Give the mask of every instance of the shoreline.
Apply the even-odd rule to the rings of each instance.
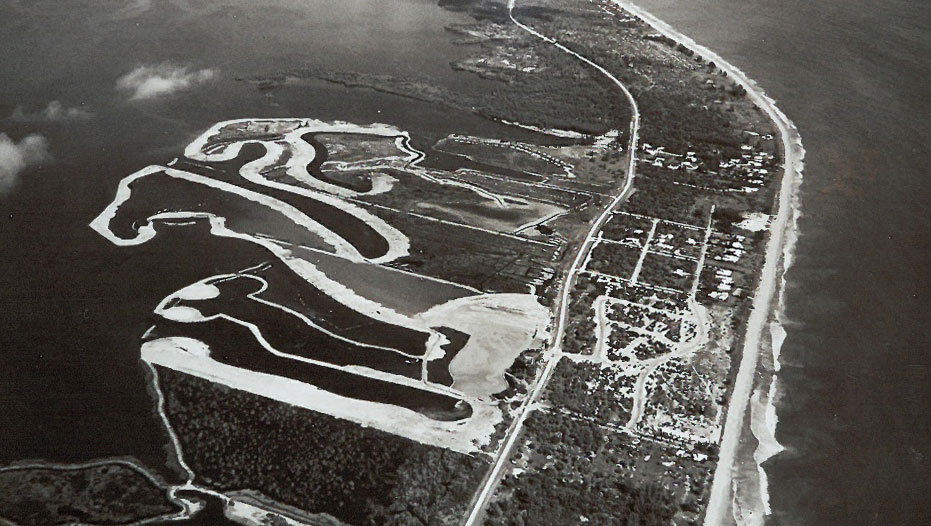
[[[759,510],[748,510],[755,523],[761,523],[769,511],[765,472],[761,464],[783,449],[774,438],[777,419],[773,403],[776,396],[776,373],[779,369],[779,351],[785,337],[784,323],[786,272],[791,265],[797,238],[797,223],[801,213],[799,203],[799,188],[802,178],[805,152],[798,129],[755,82],[717,54],[627,0],[611,0],[617,5],[645,22],[658,32],[711,61],[747,91],[747,95],[777,126],[784,154],[782,175],[777,200],[777,209],[774,214],[767,241],[764,264],[755,293],[745,335],[739,367],[728,407],[721,440],[718,466],[715,470],[711,492],[705,512],[704,526],[738,523],[738,519],[733,513],[726,519],[738,496],[733,484],[735,472],[740,468],[738,454],[742,434],[747,430],[758,442],[753,457],[759,491]],[[765,397],[760,425],[748,424],[745,419],[752,398]],[[761,357],[767,351],[772,361],[772,369],[764,380],[765,385],[755,386],[755,377]],[[772,338],[768,349],[763,348],[764,331]]]

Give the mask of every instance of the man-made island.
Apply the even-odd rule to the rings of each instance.
[[[450,113],[476,115],[496,125],[485,135],[402,129],[391,123],[323,122],[310,115],[213,122],[180,153],[122,178],[111,202],[89,225],[106,240],[125,250],[138,250],[162,236],[185,235],[195,244],[216,236],[229,243],[229,267],[191,282],[157,301],[138,348],[156,411],[166,431],[177,481],[154,477],[130,458],[84,465],[16,464],[0,469],[0,485],[44,487],[0,499],[0,516],[11,524],[138,524],[198,520],[219,502],[226,520],[242,524],[377,525],[758,524],[766,510],[765,476],[757,465],[775,450],[768,419],[780,330],[775,318],[793,230],[793,198],[802,152],[793,125],[739,71],[633,6],[605,0],[440,0],[441,7],[468,15],[471,22],[447,26],[449,37],[469,52],[450,67],[495,82],[495,92],[455,91],[430,79],[316,68],[264,72],[240,80],[273,98],[281,90],[323,82],[437,106]]]

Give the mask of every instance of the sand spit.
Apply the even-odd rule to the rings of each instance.
[[[206,280],[188,286],[175,293],[175,295],[178,299],[185,300],[204,300],[213,299],[219,297],[220,291],[216,286],[206,282]]]
[[[377,263],[365,259],[347,242],[298,210],[276,199],[201,175],[159,166],[151,166],[122,179],[115,198],[91,224],[92,228],[116,245],[129,246],[145,243],[156,235],[154,223],[161,220],[208,220],[212,235],[245,240],[262,246],[310,285],[350,308],[373,319],[430,333],[425,354],[431,357],[441,356],[448,339],[434,327],[446,326],[461,329],[474,338],[458,363],[484,363],[484,358],[495,357],[497,379],[489,372],[483,375],[484,387],[460,381],[470,392],[488,395],[503,382],[503,372],[543,329],[550,315],[532,295],[482,295],[455,299],[415,316],[402,314],[374,300],[361,296],[348,286],[331,279],[311,262],[299,257],[272,240],[250,233],[234,231],[226,226],[226,218],[203,212],[162,212],[137,222],[135,235],[124,238],[110,230],[110,222],[120,214],[120,207],[132,197],[132,182],[152,174],[160,173],[236,194],[280,213],[298,225],[319,235],[334,249],[333,255],[357,263]],[[209,349],[200,341],[176,338],[165,338],[144,343],[142,352],[144,360],[287,403],[326,413],[422,442],[463,452],[475,452],[488,442],[496,424],[504,417],[490,399],[464,396],[457,390],[404,378],[363,367],[338,367],[348,372],[463,398],[473,406],[473,414],[467,421],[459,423],[440,423],[407,409],[345,398],[297,381],[235,368],[209,359]],[[219,292],[210,282],[229,276],[217,275],[200,281],[164,299],[156,309],[156,313],[173,320],[188,323],[204,321],[205,317],[194,308],[168,305],[178,299],[208,299]],[[262,338],[258,327],[230,318],[234,322],[246,326],[270,352],[277,353]],[[492,348],[497,338],[508,343],[513,355],[505,355]],[[496,321],[479,323],[478,318],[493,314]],[[302,314],[287,310],[312,325]],[[335,367],[322,361],[315,365]],[[390,352],[400,352],[387,346]]]
[[[590,137],[586,135],[575,131],[547,128],[524,124],[518,122],[496,119],[497,121],[507,125],[514,126],[523,129],[562,138],[583,139]]]
[[[400,155],[378,158],[383,162],[395,161],[406,165],[413,174],[437,184],[456,186],[468,189],[487,199],[500,201],[502,197],[479,187],[459,181],[434,177],[417,165],[426,155],[412,146],[409,134],[391,125],[383,124],[358,125],[339,121],[330,123],[311,119],[241,119],[217,123],[186,147],[185,156],[191,159],[208,162],[227,161],[237,158],[243,147],[249,144],[260,144],[266,148],[266,154],[260,159],[248,163],[242,167],[240,174],[249,181],[320,200],[338,207],[335,202],[340,202],[361,214],[367,214],[366,223],[377,222],[390,229],[382,220],[353,205],[326,195],[352,198],[383,193],[391,190],[397,182],[395,178],[383,173],[372,174],[372,188],[367,192],[359,192],[322,181],[308,173],[306,167],[316,156],[315,149],[300,137],[308,133],[346,133],[371,135],[393,139]],[[270,180],[264,176],[264,171],[276,164],[285,150],[285,144],[290,155],[285,165],[287,174],[310,187],[306,188]],[[263,135],[273,131],[284,136],[283,140],[242,139],[231,143],[221,138],[224,130],[239,127],[242,131]],[[329,162],[325,165],[336,169],[357,168],[353,163]]]
[[[204,162],[222,162],[238,158],[243,147],[249,144],[261,144],[267,149],[262,158],[245,164],[240,170],[239,175],[253,183],[281,190],[319,201],[348,213],[363,221],[389,241],[389,252],[371,262],[384,263],[407,255],[409,246],[407,237],[383,220],[359,206],[338,197],[355,197],[367,194],[328,183],[310,175],[305,168],[317,156],[314,148],[300,138],[307,133],[359,133],[393,138],[405,134],[396,128],[386,125],[377,124],[362,126],[339,122],[333,123],[303,119],[245,119],[217,123],[185,148],[185,157]],[[284,141],[273,140],[245,139],[227,142],[219,138],[221,131],[229,127],[240,126],[249,129],[260,125],[275,129],[285,137]],[[264,172],[275,165],[285,151],[286,144],[291,155],[286,164],[286,173],[311,187],[307,188],[271,180],[264,176]],[[388,175],[374,177],[371,194],[391,190],[395,180]],[[411,151],[405,156],[399,156],[399,160],[410,161],[418,157]],[[211,140],[217,140],[217,144],[211,144]]]
[[[110,230],[109,224],[117,215],[121,206],[130,199],[132,194],[131,185],[136,181],[152,174],[163,173],[171,177],[185,180],[223,191],[233,193],[280,213],[297,225],[321,237],[339,256],[356,261],[366,260],[353,246],[337,234],[311,218],[293,206],[271,197],[201,175],[157,165],[151,165],[126,177],[120,182],[115,199],[89,224],[92,228],[114,244],[120,246],[140,245],[154,238],[156,234],[153,224],[160,220],[211,218],[225,222],[225,218],[203,212],[165,212],[156,214],[147,218],[147,222],[136,228],[136,236],[129,238],[122,238]],[[406,248],[401,255],[396,255],[392,259],[406,255]]]
[[[131,198],[130,184],[138,179],[154,173],[163,172],[170,176],[188,180],[221,190],[237,194],[280,213],[298,225],[318,235],[334,248],[334,255],[355,262],[377,263],[382,259],[368,260],[362,257],[355,248],[339,236],[292,206],[270,197],[200,175],[158,166],[150,166],[123,179],[120,183],[116,198],[89,224],[93,229],[118,246],[129,246],[143,244],[156,236],[154,223],[158,221],[182,219],[207,219],[211,226],[211,235],[247,240],[265,248],[307,282],[347,306],[370,317],[386,322],[432,332],[425,324],[388,308],[374,301],[356,294],[352,289],[331,279],[310,262],[292,255],[289,250],[268,239],[249,233],[236,232],[226,226],[226,218],[203,212],[164,212],[148,217],[146,223],[138,226],[134,237],[122,238],[110,229],[110,223],[117,215],[121,206]],[[437,332],[433,343],[438,346],[448,342]],[[397,249],[392,256],[399,255]],[[406,254],[406,245],[402,253]]]
[[[265,526],[270,524],[274,524],[280,526],[307,526],[307,523],[298,520],[282,513],[274,513],[234,497],[229,500],[224,508],[224,516],[234,522],[248,526]],[[332,524],[340,524],[336,520]]]
[[[267,150],[263,157],[245,164],[240,170],[240,175],[251,182],[323,201],[335,206],[338,201],[353,211],[354,215],[366,215],[366,222],[378,222],[382,228],[392,228],[362,209],[330,196],[353,197],[382,193],[391,190],[396,180],[386,174],[372,174],[372,189],[367,192],[360,192],[329,183],[313,176],[306,169],[316,156],[316,149],[301,138],[308,133],[362,133],[390,138],[403,134],[398,130],[386,125],[358,126],[345,124],[333,125],[317,121],[283,119],[279,120],[255,120],[229,121],[216,124],[186,147],[185,156],[191,159],[206,162],[220,162],[233,160],[239,156],[243,147],[250,144],[260,144]],[[276,125],[283,129],[283,139],[267,140],[245,138],[230,142],[220,138],[220,130],[233,125],[256,126],[263,124],[267,126]],[[288,175],[301,182],[310,188],[278,182],[265,177],[265,171],[275,166],[287,150],[289,154],[284,166]],[[395,156],[396,160],[407,162],[415,158],[413,153]],[[404,144],[400,140],[395,145]]]
[[[310,119],[242,119],[217,123],[192,142],[185,150],[185,155],[191,159],[208,162],[227,161],[238,157],[243,147],[249,144],[262,144],[267,151],[261,158],[246,164],[240,169],[240,175],[251,182],[318,200],[348,210],[374,228],[397,249],[398,254],[390,254],[371,261],[379,263],[402,257],[409,247],[407,238],[378,217],[351,201],[358,198],[390,191],[399,181],[394,177],[376,170],[385,164],[396,167],[403,166],[405,172],[435,184],[463,188],[502,207],[514,206],[516,199],[512,196],[495,193],[482,187],[454,178],[435,176],[431,170],[418,166],[427,156],[412,146],[409,134],[393,126],[384,124],[357,125],[338,121],[331,123]],[[359,192],[325,182],[308,173],[306,167],[316,156],[316,150],[301,137],[308,133],[329,134],[344,133],[360,134],[392,139],[399,154],[351,162],[327,161],[322,167],[338,170],[363,168],[371,170],[372,188],[366,192]],[[278,163],[286,152],[288,156],[285,165],[287,174],[308,186],[304,187],[268,179],[264,174]],[[472,223],[481,223],[489,227],[498,227],[495,222],[477,215],[469,216]],[[242,140],[230,141],[223,138],[231,129],[246,136]],[[538,216],[547,216],[551,207],[538,205]],[[283,139],[266,140],[258,138],[270,134],[283,135]],[[249,138],[250,133],[257,138]]]
[[[230,184],[192,173],[158,166],[150,166],[125,178],[120,183],[115,199],[90,225],[114,244],[125,246],[144,243],[156,235],[153,224],[157,220],[209,218],[215,235],[245,239],[266,247],[309,283],[341,302],[359,312],[382,321],[427,330],[427,326],[411,317],[400,314],[381,304],[356,294],[352,289],[329,278],[311,263],[301,258],[291,257],[285,248],[250,233],[234,232],[225,226],[224,218],[204,213],[167,212],[149,217],[147,223],[137,228],[137,236],[128,239],[120,238],[109,229],[109,223],[119,212],[120,206],[131,198],[131,183],[150,174],[163,172],[172,177],[180,178],[239,195],[277,211],[305,229],[318,235],[335,250],[334,255],[353,262],[384,263],[408,255],[409,241],[406,236],[382,220],[363,209],[338,197],[289,185],[280,185],[283,190],[316,199],[345,211],[366,222],[389,242],[388,254],[374,259],[363,258],[358,251],[342,238],[293,207],[276,199]],[[367,134],[396,138],[396,145],[404,152],[403,160],[414,163],[424,158],[424,154],[412,148],[407,133],[389,125],[377,124],[362,126],[341,122],[329,123],[307,119],[241,119],[217,123],[193,142],[184,150],[187,156],[198,160],[217,161],[234,159],[248,140],[209,146],[209,141],[226,129],[239,127],[263,133],[301,133],[314,132]],[[254,183],[275,187],[279,184],[265,179],[261,174],[264,165],[279,158],[281,146],[271,142],[273,153],[244,166],[240,175]],[[471,187],[460,182],[443,180],[424,175],[433,182]],[[439,346],[448,342],[438,334],[434,343]],[[496,196],[482,196],[494,200]]]
[[[158,166],[150,166],[124,179],[120,184],[115,200],[98,216],[90,223],[93,229],[118,246],[127,246],[143,244],[156,236],[154,222],[162,220],[189,219],[207,219],[211,226],[211,235],[246,240],[264,247],[307,282],[356,311],[386,322],[429,331],[428,327],[412,318],[396,312],[376,302],[360,296],[344,285],[330,279],[310,262],[292,256],[290,251],[267,239],[247,233],[236,232],[226,227],[226,219],[212,214],[200,212],[163,212],[149,217],[147,223],[137,227],[137,235],[130,238],[122,238],[110,230],[110,221],[115,217],[121,205],[131,197],[130,183],[149,174],[163,171],[171,176],[189,180],[238,194],[281,213],[300,226],[320,235],[335,249],[335,255],[356,262],[366,261],[353,247],[340,237],[296,209],[276,199],[202,176]],[[435,345],[446,344],[445,338],[437,333]]]
[[[761,334],[770,320],[779,325],[783,308],[784,274],[791,262],[791,254],[795,244],[797,219],[799,215],[797,190],[802,176],[804,152],[797,128],[762,90],[741,71],[707,48],[698,44],[649,13],[625,0],[613,0],[616,4],[641,19],[663,35],[687,47],[707,60],[711,60],[747,91],[747,96],[770,117],[779,129],[779,137],[784,150],[784,172],[779,191],[777,212],[772,218],[770,233],[766,248],[766,257],[759,285],[755,293],[739,369],[728,409],[721,447],[719,463],[715,473],[705,519],[705,526],[715,526],[736,520],[727,518],[732,505],[733,487],[733,471],[739,467],[736,462],[739,438],[744,426],[744,416],[750,398],[760,353],[765,351],[761,344]],[[770,350],[775,356],[779,351]],[[767,396],[770,404],[773,397]],[[761,497],[760,502],[768,500]]]
[[[467,419],[455,422],[440,422],[411,410],[393,405],[358,400],[337,395],[297,380],[240,368],[216,361],[202,355],[204,344],[198,341],[191,350],[188,339],[168,337],[145,342],[142,346],[142,359],[149,363],[169,368],[239,390],[375,428],[422,443],[450,449],[463,453],[478,453],[482,445],[487,444],[496,424],[502,419],[501,412],[495,406],[475,400],[466,400],[472,403],[473,415]],[[377,377],[378,371],[370,371],[367,376]],[[421,388],[426,388],[424,383],[415,383]],[[382,373],[384,381],[390,375]]]
[[[343,397],[296,380],[234,367],[211,359],[209,348],[202,342],[190,338],[168,337],[144,342],[141,355],[145,361],[197,376],[214,382],[386,431],[423,443],[473,454],[487,443],[497,423],[504,417],[489,396],[507,387],[504,372],[521,352],[546,340],[549,311],[530,294],[488,294],[459,298],[437,306],[415,317],[416,324],[421,327],[450,327],[470,334],[470,340],[449,366],[455,381],[452,389],[359,366],[340,366],[280,352],[263,338],[258,326],[222,314],[206,317],[194,308],[171,306],[178,298],[210,295],[215,288],[211,283],[238,275],[217,275],[186,287],[164,299],[154,313],[179,321],[190,323],[222,318],[247,327],[266,350],[275,355],[401,385],[461,398],[473,407],[473,415],[463,422],[438,422],[406,408]],[[447,341],[440,332],[432,331],[438,339],[427,344],[432,353]],[[264,302],[300,317],[311,326],[310,320],[286,307]],[[261,290],[248,296],[259,302]],[[400,352],[389,347],[384,350]]]
[[[216,318],[222,318],[238,323],[245,323],[240,320],[223,315],[204,316],[201,312],[194,308],[184,306],[174,305],[178,300],[191,300],[212,299],[218,297],[220,293],[219,289],[213,284],[235,278],[250,279],[260,283],[260,289],[246,296],[251,300],[281,310],[297,318],[310,327],[331,337],[353,345],[384,351],[397,353],[404,356],[419,358],[392,347],[376,345],[354,340],[328,330],[314,322],[301,313],[279,304],[260,298],[261,293],[268,289],[268,282],[263,278],[246,273],[215,275],[188,286],[164,298],[155,309],[154,313],[171,320],[189,323],[209,321]],[[197,296],[202,290],[212,294],[214,290],[216,295],[206,296]]]

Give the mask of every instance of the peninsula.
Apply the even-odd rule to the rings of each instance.
[[[0,487],[28,489],[0,497],[0,524],[104,524],[193,523],[211,513],[237,524],[474,526],[595,524],[692,525],[761,524],[769,509],[763,461],[778,450],[771,407],[780,338],[782,279],[794,243],[795,197],[804,155],[796,128],[755,84],[724,60],[625,0],[438,0],[453,20],[443,30],[457,57],[448,64],[460,87],[433,75],[307,66],[241,72],[237,86],[270,106],[205,124],[183,149],[121,176],[90,226],[113,250],[145,255],[170,242],[225,246],[212,271],[174,280],[155,298],[136,348],[171,460],[166,476],[131,458],[98,459],[85,464],[17,463],[0,468]],[[446,125],[322,119],[311,111],[280,117],[279,100],[322,86],[360,96],[377,96],[447,116]]]

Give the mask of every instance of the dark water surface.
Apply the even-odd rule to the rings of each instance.
[[[0,131],[17,140],[30,133],[41,133],[49,142],[54,161],[23,174],[19,186],[0,197],[0,427],[0,465],[23,458],[68,462],[115,456],[133,456],[166,475],[167,437],[155,413],[139,357],[140,337],[153,322],[152,310],[168,293],[213,274],[234,272],[269,259],[267,251],[206,234],[206,226],[158,227],[158,236],[141,246],[117,248],[87,225],[113,199],[119,180],[149,164],[164,163],[181,154],[185,145],[215,122],[244,117],[304,117],[360,123],[385,122],[410,131],[414,138],[459,133],[505,136],[515,130],[489,121],[369,90],[351,90],[318,81],[285,87],[272,96],[236,79],[307,67],[340,68],[377,74],[425,76],[453,90],[485,90],[490,82],[450,68],[449,63],[469,54],[443,26],[471,19],[439,8],[434,0],[274,0],[254,4],[233,1],[189,2],[180,0],[131,3],[113,0],[0,2]],[[138,67],[166,64],[216,70],[215,79],[188,91],[155,100],[132,101],[115,87],[117,79]],[[17,105],[34,114],[54,99],[93,113],[92,118],[55,121],[9,119]]]
[[[807,151],[799,239],[795,262],[788,276],[787,315],[791,321],[780,361],[777,438],[788,450],[767,463],[774,516],[772,525],[914,525],[931,523],[931,368],[929,252],[931,237],[929,155],[931,100],[928,79],[931,74],[931,10],[927,1],[913,0],[873,1],[847,0],[639,0],[638,4],[735,64],[758,82],[799,127]]]

